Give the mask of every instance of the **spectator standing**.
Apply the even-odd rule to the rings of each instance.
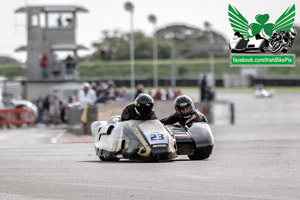
[[[43,122],[48,125],[49,124],[51,120],[50,111],[50,96],[48,96],[50,95],[46,96],[43,102]]]
[[[68,104],[70,104],[74,103],[75,99],[76,98],[72,95],[69,95],[68,100]]]
[[[58,61],[54,61],[52,72],[55,79],[56,79],[60,76],[61,68],[61,62]]]
[[[136,89],[135,100],[139,94],[144,93],[143,91],[144,87],[143,84],[139,84],[136,86]]]
[[[175,91],[173,98],[175,99],[179,96],[183,95],[183,94],[179,88],[177,91]]]
[[[67,75],[72,75],[73,71],[75,67],[75,62],[72,56],[70,55],[69,54],[65,60],[66,72]]]
[[[207,87],[206,95],[205,99],[206,97],[207,101],[214,101],[215,99],[215,93],[212,89],[211,87]]]
[[[43,53],[40,61],[40,65],[42,70],[42,76],[45,80],[48,76],[47,72],[48,62],[48,57],[46,53]]]
[[[126,91],[125,87],[121,87],[123,88],[119,88],[117,91],[117,95],[115,99],[117,101],[122,102],[126,100],[125,95]]]
[[[117,92],[115,83],[113,81],[109,81],[108,84],[108,90],[107,88],[108,92],[107,90],[108,94],[108,100],[115,100],[115,97],[118,95]]]
[[[66,105],[63,105],[65,104],[61,101],[59,102],[60,106],[60,115],[61,121],[62,123],[66,123],[67,122],[66,117],[66,109],[67,111]]]
[[[173,99],[174,94],[173,93],[168,87],[164,90],[166,90],[165,96],[166,100],[170,100]]]
[[[81,120],[83,124],[83,131],[86,135],[87,131],[87,123],[88,107],[89,105],[93,105],[96,101],[96,92],[92,89],[91,88],[90,84],[87,82],[86,81],[83,85],[83,89],[78,92],[78,100],[80,104],[80,109],[82,110],[81,119]]]
[[[38,107],[38,117],[37,121],[38,123],[42,123],[43,121],[43,114],[44,110],[43,103],[44,101],[42,97],[40,96],[39,96],[36,102],[36,106]]]
[[[157,90],[154,96],[154,100],[162,100],[162,93],[160,89],[157,89]]]
[[[83,89],[78,92],[78,100],[80,104],[80,108],[83,109],[85,104],[87,103],[91,105],[93,105],[95,103],[96,99],[96,92],[92,89],[90,88],[90,84],[87,82],[86,81],[83,85]]]
[[[92,89],[96,92],[97,91],[97,87],[98,87],[96,82],[92,82],[91,85],[91,89]]]
[[[98,87],[97,94],[97,99],[95,103],[105,103],[108,99],[108,84],[107,86],[106,82],[101,82]]]
[[[207,87],[207,83],[206,76],[205,74],[201,82],[201,87],[200,85],[201,89],[200,87],[201,91],[201,101],[204,101],[206,96]]]
[[[57,25],[58,27],[62,27],[62,16],[60,14],[59,17],[57,19]]]

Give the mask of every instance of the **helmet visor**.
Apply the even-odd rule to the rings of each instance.
[[[182,108],[179,108],[180,113],[184,115],[190,114],[192,110],[192,106],[190,105],[187,106]]]
[[[145,105],[139,105],[137,108],[137,109],[141,116],[148,116],[152,111],[153,106],[152,104],[148,105],[147,104]]]

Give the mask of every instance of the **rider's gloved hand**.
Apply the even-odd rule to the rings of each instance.
[[[185,125],[189,128],[192,126],[193,122],[189,122]]]
[[[186,126],[191,127],[193,123],[194,119],[196,119],[196,116],[194,115],[188,119],[185,123]]]

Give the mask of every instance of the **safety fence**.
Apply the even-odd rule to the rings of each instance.
[[[19,125],[28,124],[26,125],[34,124],[35,122],[35,116],[32,110],[22,108],[19,108],[15,109],[1,109],[0,112],[0,125]]]

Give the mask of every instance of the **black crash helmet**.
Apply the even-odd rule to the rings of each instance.
[[[295,28],[293,26],[291,29],[290,27],[289,34],[291,38],[294,38],[297,34],[297,32]]]
[[[149,95],[145,93],[140,93],[135,100],[135,105],[139,115],[142,116],[149,116],[151,113],[153,108],[154,102],[153,98]]]
[[[181,95],[176,98],[174,102],[175,109],[177,114],[184,116],[187,116],[194,112],[195,108],[194,104],[191,98],[185,95]]]

